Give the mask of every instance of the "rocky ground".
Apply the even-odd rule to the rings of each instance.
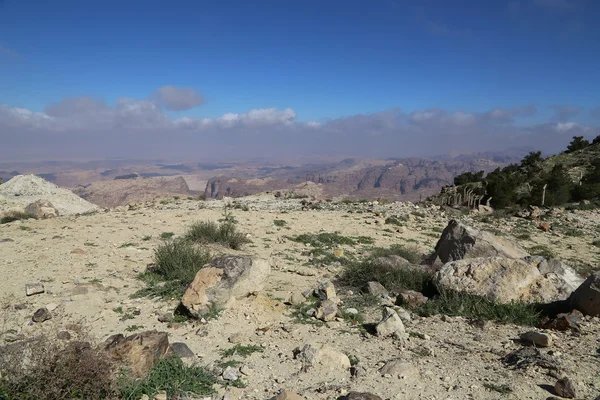
[[[99,343],[113,334],[152,330],[167,331],[171,342],[185,342],[195,355],[191,360],[212,368],[230,359],[222,352],[238,345],[257,345],[263,351],[233,358],[244,387],[218,386],[219,395],[229,399],[267,399],[286,388],[308,399],[333,399],[352,391],[370,392],[387,399],[543,399],[555,394],[551,388],[564,373],[572,380],[580,399],[593,399],[600,394],[600,318],[585,318],[580,333],[549,331],[554,343],[541,351],[560,366],[560,373],[539,365],[517,370],[502,363],[506,354],[524,347],[517,339],[528,327],[493,323],[474,323],[462,317],[402,315],[408,338],[376,337],[360,324],[341,318],[328,322],[294,317],[299,308],[288,303],[291,294],[313,290],[324,280],[336,282],[343,268],[335,263],[320,265],[311,260],[310,248],[287,238],[304,233],[335,232],[345,236],[374,238],[374,244],[342,247],[346,254],[359,257],[374,246],[407,245],[424,254],[431,253],[441,232],[451,218],[518,243],[532,254],[554,255],[577,268],[583,275],[600,267],[600,212],[556,210],[541,218],[552,227],[548,232],[538,228],[539,221],[512,216],[474,215],[458,211],[419,207],[406,202],[389,204],[326,202],[312,204],[300,199],[276,199],[272,194],[217,201],[174,198],[97,212],[89,215],[61,217],[43,220],[22,220],[0,225],[0,267],[5,308],[0,324],[1,339],[6,342],[44,332],[58,332],[74,325],[86,326]],[[180,299],[166,301],[132,296],[145,285],[137,277],[153,259],[153,250],[171,233],[177,238],[193,221],[221,219],[227,202],[240,230],[253,241],[239,252],[213,246],[213,252],[248,254],[270,261],[271,271],[263,290],[238,301],[212,320],[190,322],[159,322],[159,317],[173,312]],[[333,357],[311,368],[304,368],[294,349],[322,345],[345,355],[356,365],[353,376],[344,359]],[[368,324],[381,320],[382,306],[360,304],[356,290],[336,286],[343,308],[358,308]],[[45,306],[53,317],[40,324],[30,320],[36,310]],[[26,297],[26,284],[43,283],[45,292]],[[388,361],[400,359],[394,369],[380,370]]]

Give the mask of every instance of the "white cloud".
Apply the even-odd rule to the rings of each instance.
[[[168,110],[179,111],[188,110],[203,104],[204,100],[203,96],[195,89],[191,88],[178,88],[174,86],[168,85],[160,88],[149,97],[154,100],[162,107]]]

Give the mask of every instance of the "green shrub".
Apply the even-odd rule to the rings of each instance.
[[[408,247],[398,244],[394,244],[387,248],[379,247],[373,248],[371,252],[370,259],[392,255],[396,255],[401,257],[413,264],[419,264],[423,259],[423,255],[416,246],[412,246]]]
[[[536,309],[535,305],[521,302],[513,302],[505,304],[497,303],[480,296],[463,293],[448,292],[441,294],[435,298],[430,300],[421,306],[416,311],[423,316],[430,316],[438,314],[453,316],[461,316],[475,319],[492,320],[500,323],[533,326],[539,325],[541,321],[541,313]]]
[[[187,398],[186,394],[205,395],[210,395],[216,392],[212,387],[217,382],[215,377],[200,366],[194,365],[187,366],[177,357],[161,359],[150,371],[147,377],[141,381],[133,382],[122,382],[121,398],[128,400],[140,399],[144,394],[152,398],[160,391],[166,390],[167,394],[167,398]]]
[[[197,272],[205,265],[211,261],[212,256],[208,250],[197,247],[192,243],[182,239],[162,243],[154,251],[154,265],[150,270],[139,275],[139,278],[146,282],[148,286],[135,294],[135,296],[155,296],[163,298],[179,297],[184,293],[185,289],[193,280]]]
[[[428,295],[436,291],[431,279],[431,274],[417,267],[397,268],[382,265],[375,263],[372,259],[359,262],[351,263],[345,269],[341,278],[342,282],[350,287],[361,288],[368,282],[372,281],[376,281],[380,283],[387,289],[391,291],[412,290],[418,291]]]
[[[250,242],[243,233],[237,232],[235,223],[229,220],[225,220],[218,224],[211,221],[200,221],[193,224],[188,230],[184,237],[188,240],[197,243],[218,243],[235,250],[239,249],[245,244]]]

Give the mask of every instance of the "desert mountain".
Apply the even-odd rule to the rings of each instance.
[[[83,198],[102,207],[110,208],[129,203],[150,200],[156,197],[163,197],[169,195],[189,196],[196,194],[190,190],[184,178],[180,176],[174,177],[163,177],[143,178],[135,175],[120,176],[116,179],[109,181],[103,181],[95,182],[89,185],[77,187],[74,192]]]

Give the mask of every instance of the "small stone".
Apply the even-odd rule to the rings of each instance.
[[[364,291],[372,295],[379,296],[388,296],[389,294],[388,290],[381,284],[379,282],[373,281],[369,281],[365,286]]]
[[[377,335],[385,337],[394,335],[398,337],[402,337],[405,332],[405,328],[401,320],[396,311],[388,307],[384,307],[382,319],[377,325],[376,328]]]
[[[356,315],[360,312],[355,308],[348,308],[344,310],[344,313],[352,315]]]
[[[408,290],[403,290],[396,299],[396,303],[400,305],[405,305],[410,308],[415,308],[420,306],[427,302],[428,298],[421,293],[416,291]]]
[[[24,303],[21,303],[14,305],[14,309],[17,310],[23,310],[27,308],[27,305]]]
[[[32,295],[44,293],[45,289],[44,290],[44,285],[40,283],[35,283],[31,284],[26,284],[26,296],[32,296]]]
[[[382,376],[384,376],[388,374],[394,377],[411,377],[415,376],[419,374],[419,370],[411,364],[403,360],[399,359],[395,359],[387,362],[379,371]]]
[[[341,258],[344,257],[344,250],[340,248],[336,248],[338,249],[334,249],[333,253],[335,257]]]
[[[167,354],[171,354],[180,358],[195,358],[195,355],[184,342],[176,342],[171,344],[170,345]]]
[[[224,371],[223,370],[222,376],[224,380],[233,381],[237,380],[238,378],[238,373],[236,369],[230,366],[227,366]]]
[[[51,312],[55,310],[58,306],[56,303],[50,303],[45,306],[45,307],[47,310]]]
[[[546,222],[542,222],[538,225],[538,229],[539,229],[545,232],[548,232],[551,228],[550,224],[549,224]]]
[[[71,335],[68,331],[61,331],[57,333],[57,338],[60,340],[70,340],[72,336]]]
[[[162,323],[168,323],[171,319],[170,315],[168,314],[163,314],[158,316],[158,321]]]
[[[395,309],[398,315],[403,322],[410,322],[411,320],[411,316],[409,312],[403,308],[401,307],[400,307],[395,308]]]
[[[34,314],[32,318],[33,322],[41,323],[52,318],[52,317],[49,311],[44,307],[39,309],[34,313]]]
[[[83,249],[77,248],[73,250],[72,249],[71,254],[76,254],[80,255],[85,254],[85,251]]]
[[[241,373],[244,375],[249,376],[253,374],[254,372],[254,370],[248,366],[247,365],[243,365],[240,369],[240,373]]]
[[[158,393],[153,397],[153,400],[168,400],[167,393],[166,391],[162,391]]]
[[[141,398],[140,396],[140,400],[150,400],[149,396],[145,394],[143,394]]]
[[[289,300],[289,303],[293,305],[299,305],[303,304],[306,300],[306,298],[303,294],[298,292],[293,292]]]
[[[334,285],[329,281],[323,281],[325,282],[320,282],[317,289],[317,294],[320,300],[331,300],[337,297],[336,291]]]
[[[563,377],[557,381],[554,387],[556,394],[564,398],[576,398],[575,391],[573,382],[567,377]]]
[[[358,378],[366,375],[367,371],[365,370],[367,369],[360,365],[355,365],[350,368],[351,377],[356,378]]]
[[[520,335],[520,339],[524,341],[532,343],[539,347],[548,347],[552,345],[552,337],[545,333],[537,331],[530,331],[524,333]]]
[[[326,322],[335,320],[338,312],[338,308],[336,303],[331,300],[325,300],[321,301],[316,311],[315,316],[316,318]]]
[[[245,340],[245,336],[240,332],[239,332],[232,335],[228,338],[228,340],[230,343],[237,344],[241,343]]]

